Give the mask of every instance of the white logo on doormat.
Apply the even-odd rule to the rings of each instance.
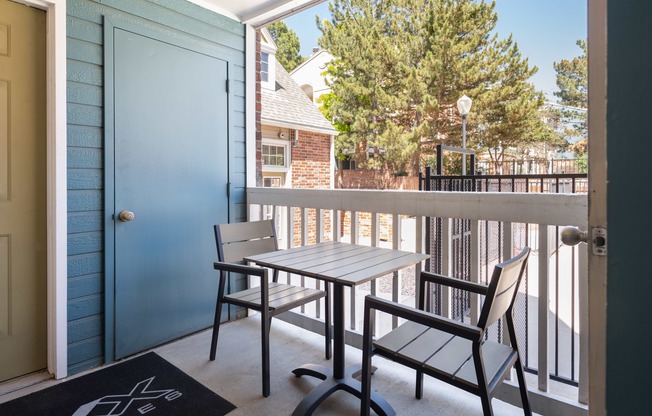
[[[151,401],[162,398],[168,401],[174,400],[182,396],[182,393],[174,389],[149,391],[147,389],[155,377],[151,377],[136,384],[129,394],[111,395],[105,396],[81,406],[72,416],[88,416],[98,406],[114,406],[106,413],[94,413],[94,416],[119,416],[124,414],[131,405],[138,401]],[[140,414],[145,414],[157,408],[151,402],[143,405],[137,409]]]

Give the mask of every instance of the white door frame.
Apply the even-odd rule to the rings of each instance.
[[[589,158],[588,228],[590,242],[592,230],[598,227],[607,227],[607,138],[606,134],[607,66],[607,0],[588,0],[588,71],[589,75],[588,86],[589,102],[588,111],[590,147]],[[606,416],[606,351],[607,257],[592,255],[591,242],[585,246],[588,251],[589,287],[588,297],[589,301],[589,344],[588,348],[590,367],[588,396],[589,400],[589,415]]]
[[[67,128],[66,105],[66,0],[12,0],[29,6],[44,10],[47,14],[46,23],[46,47],[47,109],[46,113],[47,121],[46,169],[47,175],[47,328],[47,355],[48,371],[58,379],[67,377],[67,170]]]

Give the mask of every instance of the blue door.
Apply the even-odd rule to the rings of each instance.
[[[114,204],[115,358],[124,357],[210,326],[214,312],[217,281],[211,264],[216,258],[212,224],[228,222],[228,131],[227,62],[205,54],[115,27],[113,42]]]

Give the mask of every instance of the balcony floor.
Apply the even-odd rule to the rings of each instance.
[[[270,415],[290,415],[297,404],[320,380],[310,377],[296,378],[290,371],[303,363],[332,364],[323,358],[323,337],[277,319],[273,321],[271,340],[272,383],[270,397],[264,398],[261,393],[259,315],[224,324],[221,330],[217,359],[211,363],[208,359],[211,331],[205,331],[154,349],[161,356],[238,407],[229,416]],[[428,414],[442,416],[474,416],[483,414],[479,398],[426,376],[424,384],[424,396],[420,401],[414,398],[415,372],[380,357],[374,357],[374,364],[379,368],[374,376],[372,387],[380,392],[401,416]],[[359,413],[359,399],[341,390],[329,398],[316,410],[315,415],[355,415]],[[494,399],[493,404],[495,416],[523,415],[522,409]],[[48,381],[1,396],[0,403],[51,385],[56,381]],[[346,346],[347,364],[360,363],[361,350]]]

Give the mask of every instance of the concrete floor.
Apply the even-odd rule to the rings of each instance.
[[[290,415],[298,403],[320,381],[310,377],[297,378],[290,371],[303,363],[312,363],[330,366],[332,362],[324,360],[323,337],[279,320],[273,320],[271,339],[272,376],[270,397],[264,398],[261,393],[260,338],[259,314],[248,318],[225,324],[221,329],[217,358],[213,363],[208,360],[211,331],[205,331],[154,349],[161,356],[238,407],[229,416],[274,415]],[[374,363],[378,368],[371,385],[392,405],[399,415],[475,416],[483,414],[479,398],[427,376],[424,383],[424,396],[420,401],[414,398],[415,373],[395,363],[376,356]],[[336,416],[355,415],[359,413],[359,399],[341,390],[324,401],[314,414],[318,416]],[[493,404],[495,416],[523,415],[521,409],[494,398]],[[49,386],[58,382],[48,381],[0,396],[0,403]],[[347,364],[360,363],[361,351],[347,346],[346,352]]]

